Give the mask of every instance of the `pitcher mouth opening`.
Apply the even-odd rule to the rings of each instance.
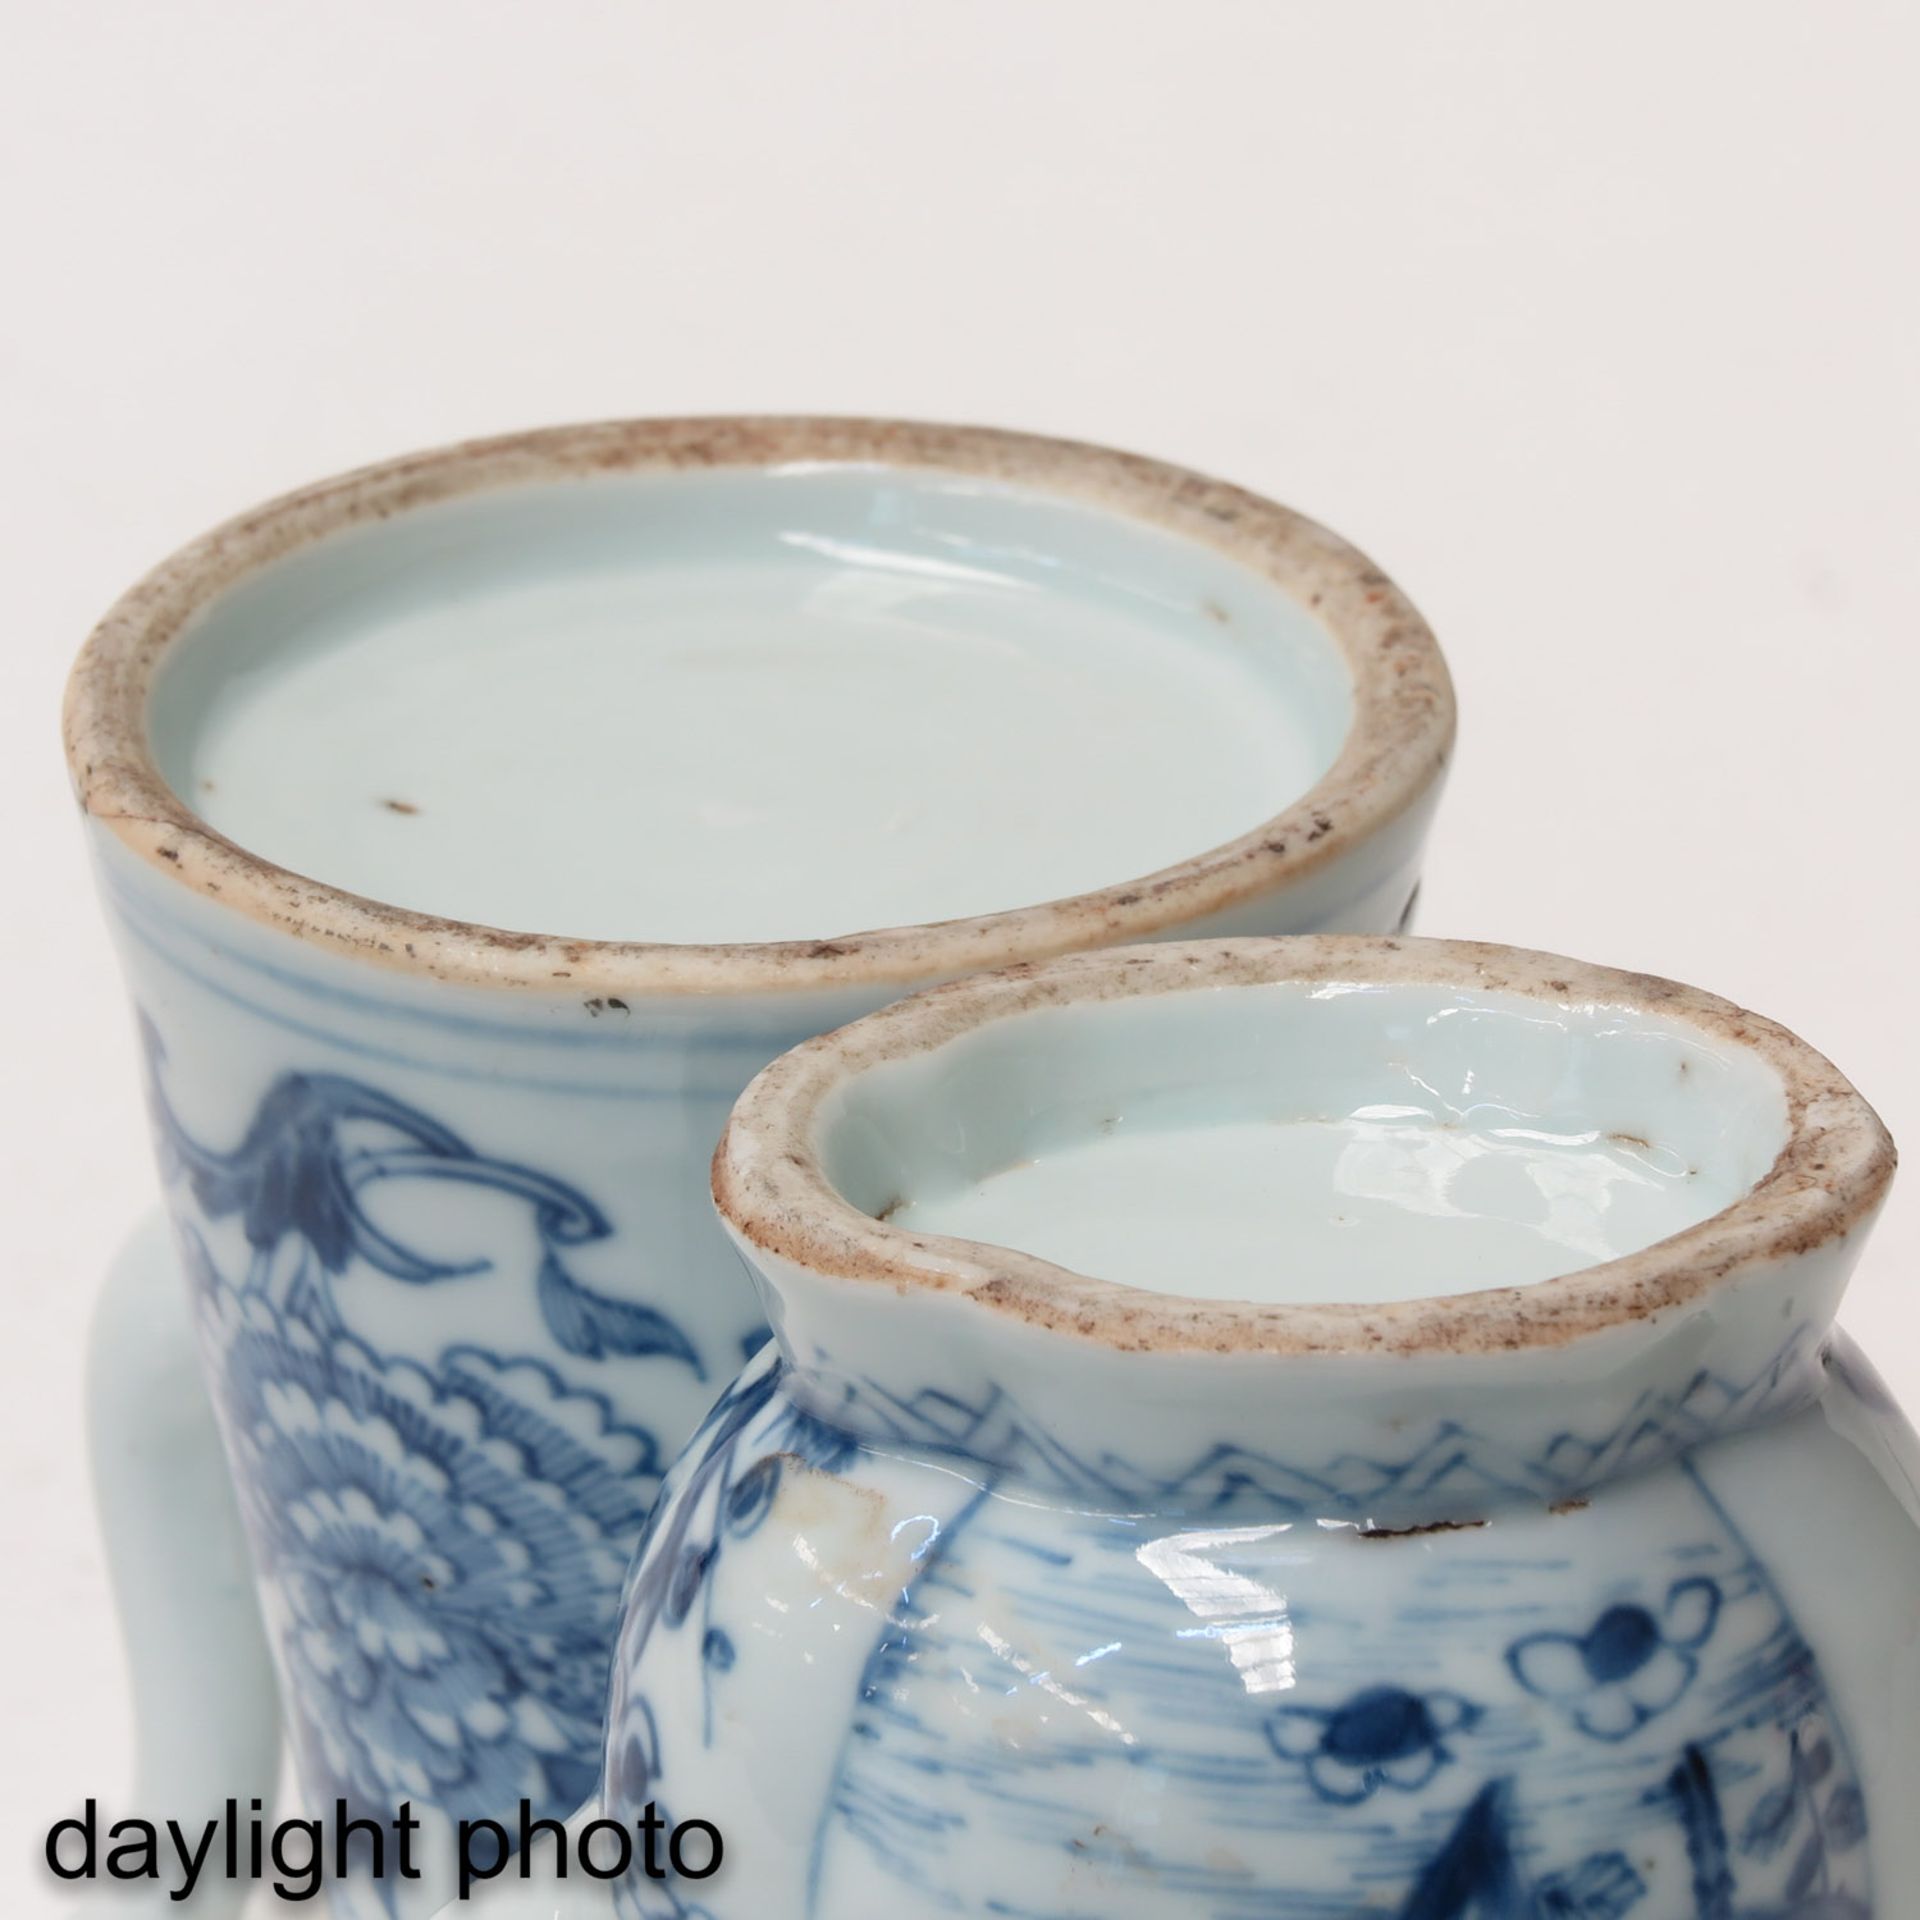
[[[1875,1113],[1831,1063],[1780,1025],[1679,983],[1502,946],[1393,938],[1302,937],[1159,944],[1014,967],[919,994],[800,1047],[765,1070],[743,1094],[713,1160],[713,1191],[722,1219],[747,1247],[817,1276],[965,1296],[987,1311],[1126,1351],[1317,1353],[1493,1352],[1562,1344],[1705,1298],[1743,1272],[1846,1236],[1878,1207],[1895,1165],[1892,1143]],[[1178,1186],[1268,1154],[1276,1141],[1290,1153],[1293,1185],[1243,1237],[1255,1257],[1184,1273],[1135,1242],[1188,1198]],[[1328,1152],[1346,1169],[1334,1213],[1310,1189]],[[1128,1218],[1128,1181],[1167,1179],[1173,1205],[1144,1198]],[[1203,1199],[1190,1222],[1225,1245]],[[1121,1216],[1104,1235],[1087,1196]],[[1406,1272],[1379,1249],[1414,1249]],[[1396,1208],[1417,1212],[1396,1244]],[[1185,1157],[1153,1165],[1169,1138]]]
[[[995,430],[855,419],[720,418],[597,423],[468,443],[362,470],[282,498],[224,525],[160,566],[112,609],[84,648],[68,687],[65,741],[82,806],[153,870],[279,930],[362,959],[466,984],[588,993],[770,992],[922,980],[1136,938],[1222,914],[1314,876],[1415,809],[1438,785],[1452,740],[1453,695],[1432,633],[1387,577],[1342,540],[1273,502],[1177,468],[1102,448]],[[1129,880],[1004,911],[813,939],[686,941],[603,939],[507,928],[413,910],[282,866],[227,837],[171,782],[153,737],[155,698],[182,641],[225,601],[339,534],[405,524],[416,511],[542,485],[658,473],[807,469],[896,468],[1024,490],[1156,531],[1237,565],[1311,615],[1351,682],[1350,717],[1325,769],[1291,804],[1228,840]],[[383,801],[396,815],[417,811],[404,796]]]

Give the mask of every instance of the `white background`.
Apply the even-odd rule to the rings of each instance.
[[[6,1252],[0,1607],[0,1911],[33,1914],[54,1901],[32,1864],[46,1823],[83,1795],[126,1792],[123,1681],[79,1455],[82,1328],[102,1261],[152,1192],[124,1002],[84,874],[56,737],[60,680],[89,623],[136,574],[219,516],[324,472],[448,438],[579,417],[707,410],[838,410],[985,421],[1113,441],[1223,474],[1325,518],[1387,566],[1438,628],[1460,684],[1462,748],[1429,865],[1421,930],[1516,941],[1692,980],[1784,1019],[1841,1062],[1899,1133],[1920,1137],[1913,856],[1920,686],[1920,280],[1914,265],[1920,15],[1892,0],[1618,0],[1602,10],[1515,0],[1342,4],[1000,0],[814,5],[338,0],[293,9],[228,0],[9,2],[0,75],[4,386],[0,391],[0,757],[6,854],[0,1245]],[[1910,1406],[1920,1406],[1920,1182],[1892,1202],[1846,1316]]]

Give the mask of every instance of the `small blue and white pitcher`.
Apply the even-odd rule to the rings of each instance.
[[[1216,1920],[1915,1920],[1920,1889],[1920,1444],[1832,1316],[1894,1169],[1885,1128],[1833,1065],[1774,1023],[1677,984],[1502,947],[1323,936],[1148,946],[967,979],[903,1001],[784,1056],[746,1090],[713,1165],[718,1208],[759,1280],[775,1330],[672,1470],[628,1587],[609,1722],[604,1817],[708,1822],[729,1844],[712,1876],[621,1879],[621,1920],[918,1920],[997,1915]]]

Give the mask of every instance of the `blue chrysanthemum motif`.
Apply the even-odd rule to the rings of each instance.
[[[566,1389],[540,1362],[505,1363],[475,1351],[452,1351],[432,1378],[407,1362],[382,1361],[351,1337],[320,1338],[260,1297],[211,1295],[202,1321],[217,1355],[224,1415],[275,1634],[291,1676],[297,1735],[308,1789],[383,1808],[406,1796],[474,1813],[510,1808],[524,1795],[543,1808],[569,1809],[591,1790],[610,1637],[628,1541],[642,1524],[659,1466],[649,1439],[612,1421],[600,1397]]]
[[[1692,1576],[1673,1585],[1659,1614],[1634,1603],[1610,1605],[1582,1635],[1547,1631],[1516,1641],[1507,1653],[1511,1670],[1528,1692],[1557,1704],[1588,1736],[1610,1742],[1625,1740],[1680,1699],[1698,1671],[1695,1652],[1712,1635],[1722,1600],[1716,1581]]]
[[[1381,1786],[1412,1793],[1424,1787],[1453,1756],[1445,1744],[1446,1737],[1475,1723],[1481,1710],[1457,1695],[1443,1692],[1420,1693],[1385,1685],[1365,1689],[1334,1709],[1286,1707],[1274,1714],[1268,1724],[1268,1740],[1281,1757],[1303,1762],[1309,1782],[1321,1799],[1348,1806],[1368,1800]]]
[[[310,1796],[383,1818],[404,1798],[459,1817],[514,1820],[523,1797],[543,1816],[569,1813],[596,1781],[607,1663],[628,1551],[654,1499],[662,1464],[651,1434],[615,1419],[604,1395],[567,1382],[549,1360],[598,1361],[612,1355],[704,1371],[686,1332],[658,1307],[597,1292],[572,1272],[573,1250],[612,1237],[612,1223],[588,1196],[548,1171],[484,1154],[443,1122],[380,1088],[333,1073],[286,1071],[271,1083],[233,1145],[208,1144],[182,1125],[162,1086],[163,1044],[146,1028],[152,1108],[200,1310],[203,1342],[282,1669],[304,1784]],[[427,1185],[484,1190],[522,1203],[538,1254],[527,1283],[552,1346],[542,1358],[449,1343],[428,1364],[380,1352],[357,1319],[371,1288],[442,1289],[494,1270],[496,1251],[483,1237],[462,1257],[428,1256],[381,1224],[365,1203],[372,1189]]]

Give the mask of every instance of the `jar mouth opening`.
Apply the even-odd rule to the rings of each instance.
[[[1012,968],[921,994],[799,1048],[764,1071],[742,1097],[713,1161],[720,1216],[748,1249],[817,1276],[960,1294],[1027,1323],[1130,1351],[1433,1352],[1557,1345],[1703,1296],[1749,1266],[1802,1252],[1849,1231],[1883,1196],[1895,1156],[1877,1115],[1828,1061],[1778,1024],[1680,984],[1507,947],[1411,939],[1308,936],[1157,945]]]
[[[82,806],[154,872],[291,935],[366,962],[465,984],[585,994],[771,993],[907,983],[1154,935],[1305,883],[1412,812],[1437,788],[1451,746],[1454,701],[1439,649],[1418,613],[1365,556],[1302,516],[1235,487],[1114,450],[998,430],[876,420],[743,417],[594,423],[469,443],[371,467],[282,498],[226,524],[164,563],[112,608],[83,650],[68,687],[65,740]],[[1331,671],[1351,679],[1351,704],[1330,763],[1281,811],[1227,840],[1126,880],[1004,911],[804,939],[676,941],[581,938],[572,929],[518,930],[426,912],[321,880],[238,844],[168,779],[166,732],[179,732],[182,648],[233,595],[254,591],[280,567],[322,560],[334,536],[385,534],[435,509],[571,484],[628,476],[861,470],[880,466],[1027,492],[1178,541],[1253,575],[1324,630]]]

